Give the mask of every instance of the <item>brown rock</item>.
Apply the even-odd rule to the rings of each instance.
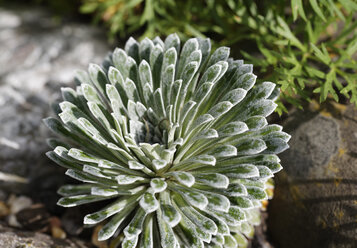
[[[61,228],[61,220],[57,217],[51,217],[49,221],[50,223],[50,225],[52,237],[61,239],[65,239],[67,236],[66,232]]]
[[[286,121],[285,128],[292,136],[290,143],[291,148],[281,155],[284,170],[277,175],[276,182],[275,195],[269,206],[269,228],[273,239],[277,246],[283,248],[308,247],[329,248],[348,248],[357,247],[357,118],[357,109],[353,106],[349,106],[346,110],[315,112],[298,112]]]
[[[0,201],[0,219],[9,215],[10,214],[10,210],[6,204],[4,202]]]
[[[60,239],[64,239],[66,238],[66,234],[63,230],[62,228],[56,226],[52,226],[51,229],[51,231],[52,237]]]
[[[29,207],[22,210],[15,214],[16,218],[16,219],[22,228],[33,231],[42,232],[48,231],[49,221],[50,214],[47,211],[44,205],[42,204],[34,204]]]

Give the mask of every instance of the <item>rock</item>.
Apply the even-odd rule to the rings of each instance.
[[[29,198],[25,196],[21,196],[17,197],[14,195],[12,195],[8,200],[8,205],[10,206],[10,210],[12,214],[16,214],[22,210],[27,208],[31,206],[32,204],[32,200]]]
[[[66,234],[63,230],[62,228],[55,226],[54,225],[51,229],[51,233],[54,238],[64,239],[66,238]]]
[[[8,216],[10,214],[10,210],[6,204],[2,201],[0,201],[0,219],[1,219]]]
[[[35,204],[31,206],[18,212],[15,216],[17,221],[23,229],[28,230],[40,232],[43,232],[48,231],[49,227],[50,217],[50,215],[43,204]],[[56,217],[51,217],[54,218]]]
[[[61,86],[73,86],[73,77],[75,69],[86,69],[90,62],[100,63],[110,49],[106,42],[106,34],[96,28],[76,22],[68,22],[60,23],[44,10],[33,8],[22,8],[18,6],[13,10],[0,8],[0,134],[0,171],[29,179],[29,184],[20,183],[0,182],[0,192],[27,194],[31,194],[35,197],[48,202],[54,206],[57,197],[54,192],[58,186],[62,184],[64,180],[63,170],[49,161],[44,154],[49,149],[46,144],[45,139],[49,137],[50,133],[42,123],[43,118],[51,115],[50,103],[59,98]]]
[[[13,248],[27,247],[46,248],[86,248],[90,246],[81,241],[74,239],[62,239],[52,238],[51,236],[44,234],[35,232],[23,231],[7,227],[0,223],[0,247]]]
[[[81,213],[79,208],[67,208],[61,219],[63,227],[64,227],[65,231],[71,235],[76,236],[80,234],[83,230],[83,213]]]
[[[51,231],[52,237],[56,238],[65,239],[67,236],[66,232],[63,230],[61,226],[62,226],[61,220],[57,217],[52,217],[50,220]]]
[[[330,106],[327,111],[317,112],[310,111],[298,112],[290,117],[285,124],[285,130],[291,134],[290,149],[281,154],[282,163],[284,170],[277,175],[274,199],[270,202],[268,225],[273,240],[277,247],[285,248],[310,247],[339,248],[351,248],[357,246],[357,142],[357,110],[355,106],[345,107],[341,105],[335,104],[338,108]]]
[[[16,214],[24,209],[25,209],[31,206],[32,202],[33,201],[29,198],[25,196],[21,196],[17,197],[15,195],[11,195],[8,200],[8,205],[10,209],[10,213],[8,217],[8,223],[10,226],[17,227],[21,227],[21,225],[18,221],[16,217]]]

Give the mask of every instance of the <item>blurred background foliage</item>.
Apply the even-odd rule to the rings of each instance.
[[[243,58],[247,62],[254,64],[256,73],[261,81],[271,81],[276,83],[282,91],[278,101],[278,113],[287,112],[289,106],[301,107],[305,100],[310,101],[315,98],[322,102],[328,100],[340,102],[348,100],[357,105],[357,0],[273,0],[267,1],[253,0],[104,0],[31,0],[50,7],[59,15],[65,15],[78,12],[90,15],[95,23],[105,25],[108,29],[108,40],[125,40],[130,36],[140,39],[144,37],[152,38],[156,36],[164,37],[169,34],[176,32],[182,40],[193,36],[200,37],[209,37],[214,41],[213,46],[231,46],[231,52],[235,58]]]

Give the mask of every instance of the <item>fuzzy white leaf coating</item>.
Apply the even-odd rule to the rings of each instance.
[[[63,196],[57,203],[66,208],[105,200],[109,205],[85,216],[84,223],[90,225],[106,222],[98,233],[98,240],[106,240],[116,235],[123,236],[121,247],[167,248],[190,247],[238,247],[246,245],[254,226],[260,222],[259,210],[264,200],[268,199],[267,189],[271,187],[270,178],[283,168],[277,155],[288,148],[289,135],[283,132],[279,125],[268,125],[266,118],[277,108],[272,96],[276,92],[274,82],[257,82],[257,76],[253,74],[253,66],[231,58],[229,47],[220,47],[211,53],[210,39],[192,38],[182,44],[177,34],[171,34],[164,41],[157,37],[152,40],[146,38],[139,42],[132,37],[126,42],[124,49],[116,48],[106,59],[102,66],[90,64],[87,71],[78,71],[76,75],[77,90],[66,87],[61,89],[63,101],[54,107],[58,118],[45,118],[44,123],[58,135],[66,137],[64,142],[52,138],[49,143],[54,150],[46,153],[49,158],[67,170],[65,174],[83,183],[63,186],[57,192]]]

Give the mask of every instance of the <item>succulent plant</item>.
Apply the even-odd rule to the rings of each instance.
[[[276,107],[274,100],[278,94],[271,82],[255,83],[256,77],[252,72],[253,66],[229,57],[229,48],[221,47],[211,53],[210,39],[189,39],[180,49],[180,39],[174,34],[167,37],[164,42],[159,38],[143,40],[139,43],[131,37],[127,42],[124,49],[117,48],[105,60],[101,66],[90,64],[88,72],[78,71],[75,80],[78,88],[61,88],[64,101],[53,106],[59,119],[49,117],[44,121],[51,130],[63,137],[63,142],[52,138],[48,142],[54,150],[46,153],[52,160],[68,169],[65,174],[84,183],[60,187],[59,192],[63,197],[58,201],[59,206],[69,207],[106,200],[109,205],[98,211],[85,216],[84,224],[90,225],[105,222],[98,235],[99,240],[105,240],[114,236],[123,235],[122,247],[238,247],[245,245],[252,234],[253,226],[260,223],[259,210],[267,197],[273,174],[282,169],[277,154],[287,149],[290,136],[283,132],[280,125],[268,125],[266,118]]]

